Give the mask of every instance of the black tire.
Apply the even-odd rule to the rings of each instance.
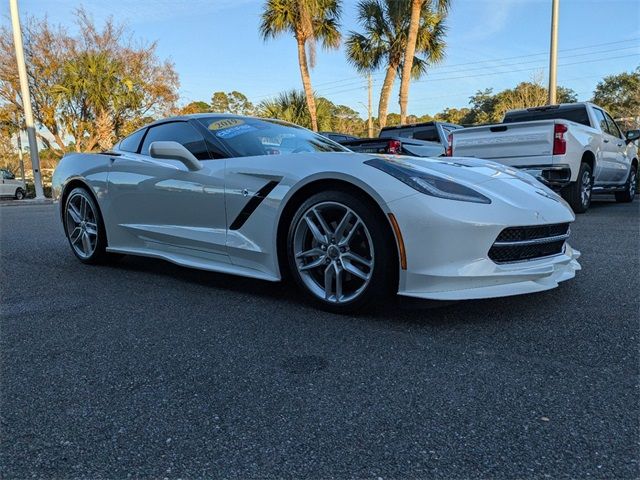
[[[25,195],[25,193],[23,189],[22,188],[18,188],[16,191],[14,196],[16,200],[20,200],[24,199]]]
[[[582,163],[580,167],[579,173],[576,181],[564,188],[561,193],[563,197],[569,204],[576,214],[585,213],[588,209],[591,202],[593,183],[593,176],[591,167],[586,163]]]
[[[289,226],[286,247],[287,259],[291,275],[299,288],[310,301],[322,309],[338,313],[347,313],[367,308],[382,302],[395,292],[397,285],[398,265],[396,244],[385,217],[368,201],[355,194],[336,190],[317,193],[305,201],[297,210]],[[319,212],[330,232],[322,236],[328,240],[320,243],[305,217],[314,218],[314,210]],[[327,233],[319,220],[314,220],[319,233]],[[316,253],[306,256],[299,256],[302,251]],[[327,282],[327,272],[334,277]],[[340,295],[338,291],[338,276],[340,280]],[[371,262],[369,266],[359,261]],[[363,280],[362,275],[368,276],[368,280]],[[344,226],[340,229],[341,219]],[[301,271],[302,267],[310,270]]]
[[[625,185],[625,191],[615,192],[615,198],[617,202],[624,203],[629,203],[633,201],[635,197],[636,193],[637,183],[637,167],[633,164],[630,169],[629,175],[627,181]]]
[[[87,189],[79,187],[72,190],[66,198],[63,213],[63,227],[73,253],[80,261],[86,264],[95,264],[104,263],[109,257],[106,251],[107,243],[106,233],[102,216],[97,204]],[[71,203],[77,209],[78,203],[85,202],[91,208],[84,217],[82,214],[79,222],[71,212]],[[80,250],[84,250],[84,234],[90,237],[94,234],[89,232],[89,224],[91,224],[91,231],[95,231],[95,240],[89,240],[91,248],[84,254],[80,254]],[[72,240],[71,234],[75,237],[80,231],[80,239]],[[78,243],[83,244],[83,248],[79,246]]]

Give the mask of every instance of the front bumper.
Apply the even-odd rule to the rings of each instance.
[[[541,291],[557,287],[558,283],[572,278],[581,267],[577,260],[581,254],[566,243],[561,254],[542,258],[503,264],[496,263],[488,257],[488,253],[499,234],[505,228],[517,226],[529,226],[573,222],[574,216],[564,204],[545,198],[524,198],[522,205],[509,204],[495,199],[491,205],[485,205],[436,199],[422,194],[390,202],[388,206],[397,219],[404,241],[407,259],[407,269],[400,271],[398,294],[411,297],[440,300],[454,300],[488,298],[516,295]]]
[[[503,265],[497,265],[490,261],[476,263],[473,268],[468,274],[451,276],[444,272],[440,275],[418,274],[414,272],[408,272],[404,290],[397,292],[401,295],[419,298],[441,300],[456,300],[490,298],[517,295],[542,291],[557,287],[560,282],[574,278],[575,274],[581,267],[577,260],[581,253],[566,243],[564,253],[552,257],[536,260]]]

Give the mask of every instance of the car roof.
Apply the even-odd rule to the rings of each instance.
[[[200,113],[180,115],[163,118],[150,123],[141,128],[149,127],[155,125],[173,121],[185,121],[190,119],[207,118],[214,116],[224,118],[237,118],[258,119],[258,117],[226,113],[210,112],[206,113]],[[263,120],[268,120],[270,119],[263,118]]]

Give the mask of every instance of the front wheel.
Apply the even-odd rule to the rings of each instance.
[[[15,195],[14,195],[16,200],[20,200],[24,199],[25,195],[24,189],[18,188],[15,193]]]
[[[593,179],[591,167],[586,163],[582,163],[579,172],[577,180],[566,187],[561,192],[563,197],[569,204],[575,213],[583,213],[587,211],[590,205],[591,201],[593,183]]]
[[[635,197],[636,193],[637,183],[637,167],[632,164],[627,181],[625,185],[625,190],[619,192],[615,192],[615,198],[617,202],[628,203],[633,201]]]
[[[395,253],[396,245],[385,226],[386,219],[359,197],[342,191],[329,191],[313,195],[299,207],[290,225],[287,240],[287,254],[289,266],[296,283],[311,300],[324,309],[342,313],[357,310],[386,298],[392,289],[398,268]]]

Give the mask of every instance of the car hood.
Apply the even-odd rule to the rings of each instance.
[[[499,201],[521,210],[540,209],[558,210],[559,213],[568,212],[570,217],[574,218],[569,206],[559,195],[547,187],[532,176],[520,170],[482,159],[461,157],[420,158],[404,156],[376,155],[387,160],[398,163],[405,167],[442,177],[469,187],[481,193],[494,201]]]
[[[475,158],[459,157],[439,157],[435,158],[387,155],[376,155],[382,158],[402,165],[402,166],[467,184],[470,186],[479,185],[495,179],[534,178],[515,169],[490,161]]]

